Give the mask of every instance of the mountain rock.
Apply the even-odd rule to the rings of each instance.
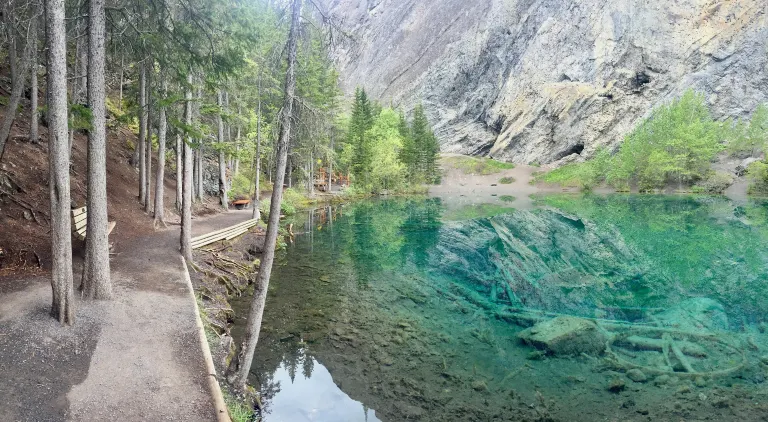
[[[329,11],[348,35],[334,50],[346,93],[352,93],[356,86],[364,86],[374,98],[409,111],[419,102],[423,103],[444,151],[488,156],[518,163],[545,163],[572,161],[589,157],[602,145],[615,150],[625,135],[655,108],[691,89],[704,93],[716,118],[747,117],[760,102],[768,101],[768,7],[764,0],[423,0],[329,0]]]

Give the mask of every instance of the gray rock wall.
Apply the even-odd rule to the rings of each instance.
[[[761,0],[329,0],[330,13],[343,19],[343,25],[354,38],[339,45],[334,53],[342,73],[343,89],[350,94],[356,86],[364,86],[375,99],[409,110],[423,101],[444,151],[485,155],[520,163],[545,163],[589,157],[602,144],[614,150],[624,137],[652,109],[691,88],[704,93],[717,118],[748,116],[760,102],[768,101],[768,1]]]

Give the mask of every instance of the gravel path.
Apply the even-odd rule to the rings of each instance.
[[[3,293],[0,302],[0,377],[0,419],[11,421],[101,421],[105,420],[138,421],[215,421],[211,396],[207,387],[204,362],[196,334],[194,304],[190,301],[178,254],[178,225],[144,237],[118,242],[118,255],[111,260],[115,299],[111,301],[78,301],[75,326],[61,327],[47,315],[50,304],[50,285],[46,276],[19,278],[17,284],[26,286],[21,290]],[[193,221],[194,235],[222,228],[250,218],[250,210],[242,210]]]

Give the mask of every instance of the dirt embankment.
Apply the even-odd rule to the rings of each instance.
[[[20,284],[9,285],[10,275],[45,274],[50,268],[51,260],[50,241],[50,203],[48,181],[48,132],[44,119],[40,119],[40,137],[37,143],[28,138],[30,119],[29,98],[23,98],[20,111],[16,117],[0,168],[0,293],[22,289]],[[107,135],[107,187],[109,220],[117,223],[109,241],[117,245],[153,233],[151,214],[147,215],[138,201],[138,171],[128,164],[138,137],[125,127],[117,127],[109,121]],[[87,187],[87,138],[84,133],[76,132],[73,141],[70,176],[72,207],[85,206]],[[174,209],[175,199],[175,169],[170,162],[166,167],[165,192],[166,221],[170,224],[178,224],[179,218]],[[84,243],[73,239],[73,249],[76,258],[82,258]],[[202,215],[212,212],[208,205],[198,205],[195,214]],[[0,119],[6,110],[0,107]],[[156,157],[151,168],[157,169]],[[44,101],[43,93],[39,101]]]

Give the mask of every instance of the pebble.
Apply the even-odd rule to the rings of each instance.
[[[670,376],[668,375],[659,375],[661,376],[657,376],[654,381],[654,384],[659,385],[665,385],[670,382]]]
[[[627,377],[631,380],[635,382],[641,383],[647,381],[647,376],[639,369],[632,369],[628,371],[627,372]]]

